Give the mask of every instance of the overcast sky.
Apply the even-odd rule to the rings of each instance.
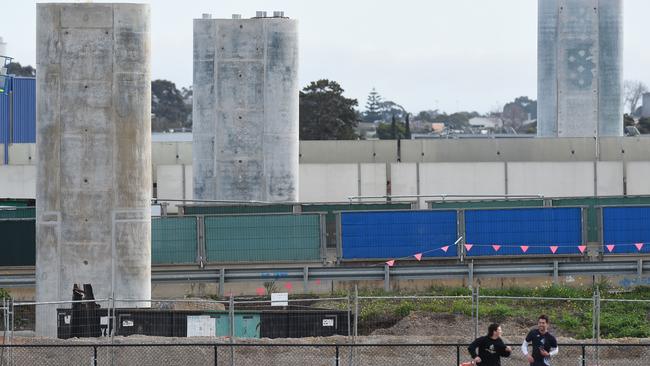
[[[345,96],[357,98],[362,110],[372,86],[385,98],[401,104],[411,112],[438,108],[445,111],[472,110],[485,113],[521,95],[536,97],[537,0],[317,0],[151,0],[152,28],[152,79],[169,79],[180,87],[192,84],[192,19],[201,17],[201,13],[211,13],[214,18],[229,18],[235,12],[246,18],[254,16],[256,10],[284,10],[286,16],[299,20],[300,58],[300,82],[302,86],[313,80],[327,78],[338,81],[346,91]],[[650,51],[642,40],[647,37],[647,19],[650,12],[650,0],[624,0],[624,79],[641,80],[650,85]],[[35,1],[23,0],[17,1],[2,0],[5,9],[0,26],[0,35],[8,44],[8,53],[23,64],[35,64]]]

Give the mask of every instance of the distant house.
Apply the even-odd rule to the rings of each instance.
[[[480,129],[483,128],[488,128],[493,129],[498,126],[497,125],[498,120],[494,118],[484,117],[475,117],[468,120],[471,127]]]

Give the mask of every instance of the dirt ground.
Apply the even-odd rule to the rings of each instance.
[[[229,346],[230,339],[210,337],[174,338],[139,336],[115,337],[112,342],[119,347],[107,347],[111,342],[110,338],[64,340],[32,337],[14,337],[11,343],[15,345],[41,345],[34,348],[0,348],[0,365],[93,365],[95,344],[97,347],[97,365],[172,366],[176,365],[299,366],[321,366],[344,365],[350,366],[389,365],[421,366],[442,365],[456,366],[458,361],[469,361],[469,356],[464,345],[472,340],[474,331],[471,319],[465,316],[413,312],[390,328],[377,330],[368,336],[361,336],[353,340],[345,336],[291,339],[239,339],[236,346]],[[608,346],[597,349],[592,346],[584,347],[585,363],[582,362],[583,347],[575,344],[593,342],[589,340],[577,340],[557,331],[558,341],[562,344],[559,355],[553,358],[552,366],[624,366],[650,363],[650,339],[621,339],[600,341]],[[515,319],[502,323],[505,342],[514,344],[512,356],[501,361],[503,366],[525,365],[526,361],[518,347],[528,331],[536,325]],[[336,364],[336,344],[345,344],[356,343],[356,347],[340,346],[338,352],[339,360]],[[484,334],[488,324],[480,323],[480,334]],[[52,347],[57,345],[72,346],[68,348]],[[268,347],[274,344],[283,344],[276,347]],[[430,346],[433,344],[448,344],[440,346]],[[463,344],[456,348],[455,343]]]

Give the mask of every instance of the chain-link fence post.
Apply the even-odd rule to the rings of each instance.
[[[235,321],[235,315],[234,311],[235,303],[233,294],[230,294],[229,303],[229,334],[231,346],[230,347],[230,362],[231,366],[234,366],[234,346],[231,345],[234,343],[234,339],[235,331],[234,333]]]
[[[358,335],[358,331],[359,311],[359,303],[358,286],[355,282],[354,306],[355,307],[354,314],[354,328],[353,339],[353,343],[356,343],[356,339]]]

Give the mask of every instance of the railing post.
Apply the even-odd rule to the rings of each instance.
[[[93,347],[93,366],[97,366],[98,362],[97,364],[97,347],[95,344]]]
[[[456,365],[460,365],[460,345],[457,344],[456,347]]]
[[[586,366],[586,352],[585,345],[582,345],[581,348],[581,355],[582,353],[581,360],[581,366]]]
[[[218,346],[216,345],[214,345],[214,366],[218,366]]]
[[[390,268],[388,264],[385,264],[384,267],[384,290],[385,292],[389,292],[390,290]]]

